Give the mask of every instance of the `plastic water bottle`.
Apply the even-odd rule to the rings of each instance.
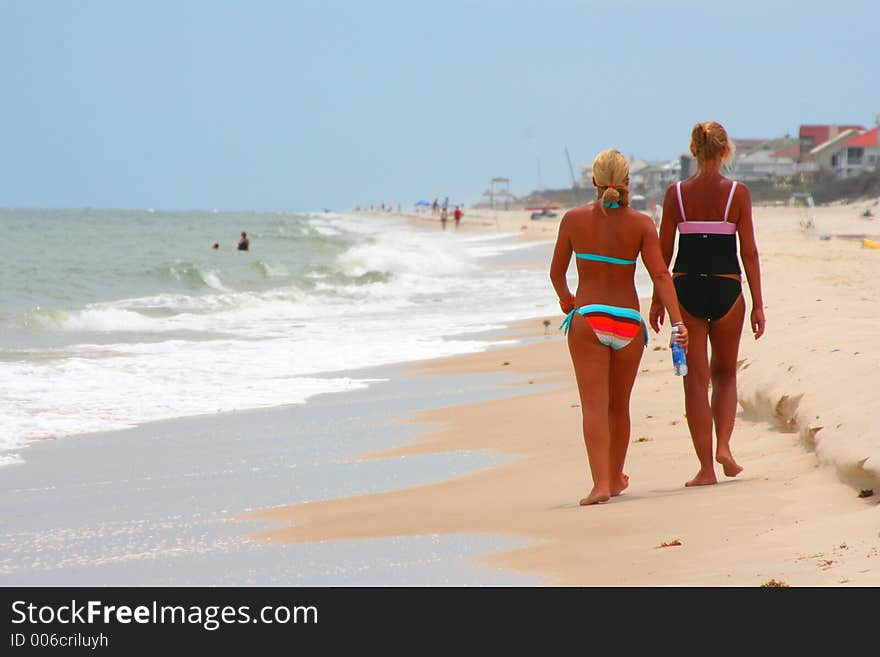
[[[672,328],[672,342],[671,347],[673,362],[673,368],[675,376],[685,376],[688,372],[685,349],[680,344],[674,341],[679,332],[677,325]]]

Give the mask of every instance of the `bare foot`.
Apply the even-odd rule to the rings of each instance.
[[[621,473],[620,480],[616,486],[612,486],[611,491],[611,496],[618,496],[628,487],[629,483],[629,479],[628,475]]]
[[[609,500],[611,496],[606,492],[598,491],[594,488],[587,497],[580,500],[579,505],[584,506],[603,503]]]
[[[729,477],[734,477],[743,471],[743,467],[737,464],[732,454],[728,451],[724,452],[720,450],[716,455],[716,461],[721,464],[725,475]]]
[[[717,480],[714,471],[704,472],[701,469],[693,479],[685,483],[685,487],[690,487],[716,484]]]

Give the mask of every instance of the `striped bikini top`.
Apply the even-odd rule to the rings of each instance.
[[[687,221],[682,198],[681,181],[676,183],[677,198],[682,220],[677,226],[679,237],[678,253],[672,272],[695,274],[741,274],[737,251],[736,233],[738,224],[727,221],[737,183],[733,181],[724,212],[723,221]]]

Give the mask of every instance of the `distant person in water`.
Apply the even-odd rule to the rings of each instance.
[[[212,246],[212,250],[218,250],[219,248],[219,243],[214,243]]]
[[[242,231],[240,239],[238,243],[238,250],[243,251],[249,251],[249,239],[246,232]]]
[[[457,229],[459,225],[463,214],[460,206],[456,205],[454,209],[454,213],[453,213],[455,225]]]

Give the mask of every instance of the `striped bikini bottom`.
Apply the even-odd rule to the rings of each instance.
[[[559,328],[567,334],[573,317],[575,313],[582,315],[590,325],[600,343],[615,349],[621,349],[625,347],[637,336],[640,331],[644,329],[645,347],[648,343],[648,332],[647,327],[639,312],[633,309],[599,304],[589,304],[573,310],[566,316]]]

